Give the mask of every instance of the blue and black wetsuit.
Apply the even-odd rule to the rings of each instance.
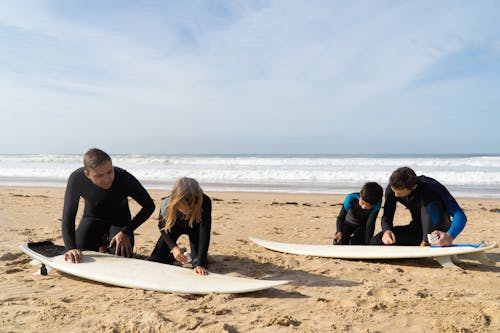
[[[66,250],[75,249],[82,249],[97,251],[103,243],[103,237],[111,240],[120,230],[131,237],[132,247],[134,243],[133,231],[149,218],[156,206],[149,194],[136,178],[125,170],[114,166],[115,177],[111,188],[104,189],[94,184],[84,173],[83,167],[74,171],[69,177],[65,194],[62,221],[62,234]],[[140,210],[132,220],[128,202],[129,196],[142,206]],[[75,219],[77,212],[80,198],[84,199],[85,204],[82,218],[75,232]],[[110,248],[109,253],[115,253],[116,248]]]
[[[340,212],[337,218],[337,232],[342,232],[342,238],[339,244],[346,245],[360,245],[369,244],[374,232],[375,224],[376,219],[381,206],[381,200],[372,209],[362,209],[359,204],[360,193],[350,193],[345,199]]]
[[[372,244],[383,245],[382,238],[384,232],[388,230],[392,230],[396,238],[396,245],[420,245],[422,241],[428,242],[426,238],[428,234],[435,230],[446,231],[454,240],[465,226],[467,220],[465,214],[456,201],[446,188],[440,183],[434,179],[422,175],[417,178],[417,186],[407,197],[396,197],[390,186],[387,187],[385,194],[384,214],[381,221],[382,227],[382,232],[373,237]],[[397,202],[399,202],[410,210],[412,220],[408,225],[402,226],[393,226],[393,221]]]
[[[167,209],[168,197],[163,200],[160,210],[158,227],[160,228],[161,235],[149,259],[149,260],[168,264],[173,264],[175,260],[171,251],[177,244],[176,242],[181,235],[185,234],[189,236],[192,262],[192,267],[200,266],[206,269],[208,268],[208,262],[207,258],[211,231],[211,224],[212,220],[211,215],[212,205],[211,200],[207,195],[203,194],[202,211],[201,223],[194,222],[193,227],[189,227],[189,222],[179,212],[176,221],[169,231],[165,230],[165,219],[167,215]]]

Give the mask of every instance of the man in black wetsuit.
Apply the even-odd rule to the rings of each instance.
[[[408,167],[402,167],[397,169],[391,174],[385,194],[384,212],[381,222],[383,231],[372,238],[371,244],[378,245],[430,245],[426,235],[431,234],[437,238],[432,244],[438,246],[450,246],[452,242],[464,228],[467,220],[463,211],[448,190],[440,183],[434,179],[423,175],[417,177],[414,171]],[[410,210],[412,220],[408,225],[400,226],[393,226],[393,221],[398,201]]]
[[[84,167],[75,170],[69,177],[65,194],[62,221],[62,234],[65,245],[65,260],[77,263],[81,262],[82,258],[81,249],[97,251],[103,243],[103,239],[109,239],[109,252],[117,255],[130,257],[133,253],[134,239],[133,231],[148,219],[155,209],[155,205],[149,194],[136,178],[123,169],[113,166],[110,156],[100,149],[92,148],[84,154]],[[75,233],[75,218],[77,213],[80,197],[84,198],[85,204],[82,218]],[[141,210],[132,219],[128,203],[128,197],[132,198],[142,206]]]

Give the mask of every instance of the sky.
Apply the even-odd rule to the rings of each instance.
[[[351,154],[424,153],[500,153],[500,1],[399,1],[395,0],[337,1],[249,1],[162,1],[88,0],[30,1],[2,0],[0,7],[0,154],[84,153],[89,147],[99,147],[110,153],[308,154],[329,153]]]

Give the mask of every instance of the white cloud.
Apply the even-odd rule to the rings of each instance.
[[[9,125],[3,125],[4,131],[15,126],[15,114],[34,114],[36,118],[64,117],[67,123],[53,122],[54,132],[65,133],[85,119],[94,119],[96,130],[108,130],[110,121],[129,128],[145,127],[168,138],[183,137],[191,146],[200,138],[246,138],[266,136],[278,138],[348,137],[373,130],[383,136],[388,128],[402,128],[409,119],[401,117],[401,110],[412,110],[421,117],[433,117],[432,105],[455,108],[461,104],[441,101],[455,96],[456,92],[465,93],[466,86],[477,81],[461,78],[464,82],[457,85],[456,78],[443,78],[435,93],[430,93],[431,82],[425,80],[437,66],[446,66],[447,57],[464,51],[472,44],[496,45],[489,39],[493,32],[483,30],[487,22],[477,23],[482,11],[473,5],[453,6],[449,3],[421,2],[410,3],[379,2],[358,2],[350,3],[273,1],[260,3],[227,3],[220,16],[209,16],[202,4],[171,5],[130,9],[123,5],[107,9],[106,22],[94,21],[83,13],[69,17],[51,2],[0,2],[0,41],[9,52],[1,52],[0,61],[5,65],[0,70],[0,95],[5,112],[11,113]],[[485,86],[492,91],[496,81]]]

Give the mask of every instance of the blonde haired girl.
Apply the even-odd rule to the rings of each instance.
[[[183,177],[177,180],[174,185],[170,195],[163,200],[160,210],[158,227],[159,227],[161,235],[149,259],[149,260],[168,264],[172,264],[176,260],[182,263],[187,263],[188,259],[176,242],[182,234],[188,235],[191,249],[192,266],[196,274],[203,275],[207,275],[207,256],[210,239],[211,225],[211,200],[208,196],[204,194],[197,181],[192,178]]]

